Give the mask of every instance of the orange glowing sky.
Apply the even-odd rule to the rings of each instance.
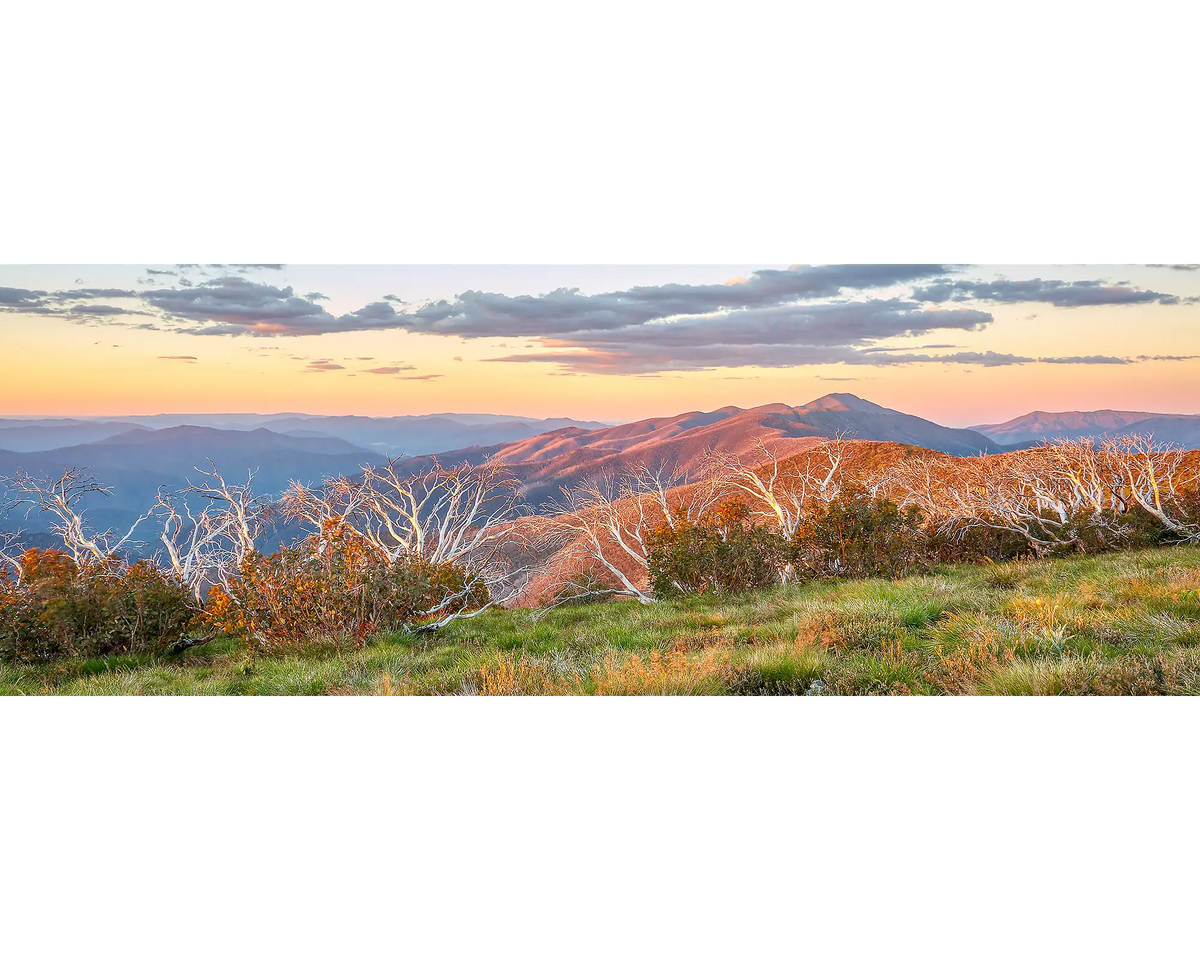
[[[1071,306],[1035,301],[956,300],[941,307],[985,311],[991,318],[978,329],[948,329],[871,339],[867,345],[878,354],[946,356],[989,353],[1027,358],[1077,358],[1072,362],[1015,362],[997,366],[962,362],[822,362],[786,366],[724,365],[719,336],[708,369],[678,369],[668,363],[615,374],[561,362],[492,362],[541,353],[597,354],[578,334],[537,326],[555,319],[535,315],[517,332],[465,336],[392,327],[300,335],[286,325],[260,324],[261,336],[214,331],[221,319],[173,318],[143,299],[151,291],[185,291],[233,277],[249,289],[288,288],[337,319],[373,304],[406,302],[405,310],[440,300],[453,302],[467,291],[535,297],[566,287],[586,296],[668,284],[715,285],[784,265],[399,267],[287,266],[278,269],[58,266],[0,267],[0,416],[241,412],[388,415],[455,411],[622,421],[727,405],[798,404],[828,392],[847,392],[953,426],[1004,420],[1029,411],[1108,408],[1200,414],[1200,359],[1137,359],[1200,355],[1200,271],[1153,266],[991,267],[956,268],[952,279],[975,281],[1046,279],[1068,283],[1097,280],[1170,296],[1173,301]],[[88,315],[60,295],[83,289],[111,289],[140,295],[87,301],[136,312]],[[912,284],[844,292],[826,300],[907,299]],[[710,317],[695,319],[699,344]],[[1103,356],[1127,362],[1076,362]],[[769,343],[755,355],[770,363]]]

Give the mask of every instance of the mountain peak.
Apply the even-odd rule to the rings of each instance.
[[[849,411],[869,413],[895,413],[895,411],[863,399],[851,393],[830,393],[814,400],[796,409],[802,410]]]

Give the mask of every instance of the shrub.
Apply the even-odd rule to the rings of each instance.
[[[1035,550],[1035,543],[1017,530],[985,526],[963,526],[967,521],[959,521],[958,528],[945,532],[930,532],[928,540],[930,557],[940,563],[993,561],[1004,562],[1028,556],[1054,557],[1079,553],[1094,554],[1123,549],[1139,549],[1179,540],[1156,518],[1135,503],[1127,512],[1115,516],[1083,510],[1068,515],[1065,522],[1060,521],[1058,514],[1048,510],[1029,524],[1029,534],[1043,543]],[[1179,513],[1186,515],[1183,499],[1176,502]]]
[[[981,526],[944,530],[926,530],[926,552],[931,561],[938,563],[985,562],[1004,563],[1032,555],[1026,538],[1013,531]]]
[[[862,486],[851,484],[843,488],[838,496],[801,522],[791,541],[791,562],[800,577],[848,576],[852,577],[901,576],[927,565],[926,537],[921,513],[917,507],[900,508],[893,501],[875,497]]]
[[[164,653],[195,621],[196,612],[190,591],[174,577],[143,561],[124,568],[117,560],[78,565],[63,551],[30,549],[20,558],[24,576],[19,580],[7,569],[0,574],[0,660],[29,661],[135,653]]]
[[[328,530],[270,555],[251,554],[228,589],[213,588],[205,612],[206,620],[219,630],[246,639],[266,650],[298,649],[312,646],[361,647],[376,632],[408,628],[434,613],[478,608],[489,602],[485,587],[471,587],[466,572],[452,564],[431,565],[418,558],[404,558],[392,564],[347,531]]]
[[[103,608],[103,631],[113,652],[163,652],[194,625],[198,611],[191,590],[175,577],[151,563],[142,561],[129,566],[115,581],[107,581],[114,589],[106,596]]]
[[[779,572],[786,559],[786,540],[749,522],[747,509],[741,503],[731,502],[721,506],[712,518],[702,523],[690,523],[680,516],[676,518],[674,526],[663,524],[647,537],[649,578],[652,590],[657,596],[669,596],[688,593],[733,592],[769,587],[779,581]]]

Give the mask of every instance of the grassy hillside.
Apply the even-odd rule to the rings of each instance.
[[[726,598],[701,598],[643,606],[629,601],[562,608],[537,616],[527,610],[495,610],[435,634],[383,636],[361,651],[266,658],[227,638],[167,659],[116,657],[35,667],[0,666],[0,694],[700,694],[1200,694],[1200,547],[1172,548],[1032,563],[944,568],[933,574],[896,581],[830,581]]]

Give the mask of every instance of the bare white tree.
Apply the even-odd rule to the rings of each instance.
[[[196,474],[204,479],[191,483],[180,492],[184,496],[195,496],[207,501],[211,508],[211,526],[228,542],[233,561],[233,569],[239,567],[257,548],[257,543],[274,521],[277,506],[270,497],[255,494],[253,487],[254,471],[249,472],[245,483],[228,483],[221,474],[213,461],[209,459],[209,470],[195,468]]]
[[[1124,437],[1099,441],[1089,438],[1056,440],[1034,448],[1001,455],[956,458],[951,461],[930,455],[905,459],[893,467],[888,483],[903,505],[917,505],[943,534],[960,535],[975,527],[1018,533],[1036,555],[1080,544],[1083,526],[1117,543],[1127,532],[1129,510],[1138,505],[1178,538],[1200,540],[1200,530],[1183,515],[1180,502],[1183,489],[1200,478],[1184,474],[1185,452],[1156,446],[1150,437]]]
[[[748,459],[735,454],[715,455],[710,458],[710,470],[719,486],[735,490],[749,501],[751,518],[767,526],[786,539],[791,541],[802,523],[818,506],[830,503],[842,489],[844,468],[851,441],[841,434],[821,442],[805,454],[782,456],[779,447],[758,440],[754,447],[757,455]],[[783,582],[793,579],[794,572],[790,563],[780,571]]]
[[[90,474],[78,468],[69,468],[57,479],[34,476],[24,470],[9,478],[0,478],[11,492],[7,500],[8,511],[24,509],[26,514],[40,513],[52,516],[50,530],[61,539],[65,551],[79,566],[91,562],[108,562],[124,549],[132,550],[145,546],[144,542],[135,539],[136,531],[152,514],[142,513],[123,534],[110,529],[102,532],[93,530],[87,520],[84,502],[94,495],[111,496],[112,489],[101,484]]]
[[[984,528],[1018,534],[1037,555],[1078,542],[1069,520],[1082,491],[1064,481],[1052,457],[1040,450],[993,456],[957,457],[951,462],[930,455],[908,458],[892,467],[889,488],[902,506],[916,505],[943,536],[962,537],[969,529]]]
[[[0,572],[6,567],[11,567],[18,581],[24,580],[25,571],[21,558],[24,549],[21,531],[5,531],[0,533]]]
[[[369,467],[364,471],[367,523],[363,534],[390,559],[402,555],[419,556],[431,564],[474,562],[482,555],[491,554],[499,538],[507,531],[506,522],[513,519],[520,482],[496,461],[445,468],[435,458],[431,469],[407,477],[397,460],[390,459],[385,467]]]
[[[1200,525],[1189,521],[1180,509],[1180,501],[1185,488],[1194,487],[1200,482],[1200,467],[1185,473],[1186,455],[1182,449],[1156,446],[1151,435],[1131,435],[1108,441],[1105,447],[1123,484],[1122,493],[1156,519],[1169,531],[1180,538],[1191,541],[1200,540]]]
[[[555,548],[554,561],[559,570],[559,581],[556,585],[559,602],[603,595],[632,596],[645,605],[654,602],[652,597],[637,585],[648,569],[648,549],[646,541],[651,528],[651,508],[656,506],[653,500],[639,491],[634,478],[605,475],[583,481],[572,487],[560,488],[562,499],[551,506],[548,515],[550,522],[542,532],[543,541]],[[655,509],[652,515],[661,518],[661,510]],[[632,576],[626,573],[627,566],[633,568]]]
[[[631,489],[636,495],[644,496],[657,505],[662,521],[673,531],[681,525],[697,524],[722,498],[723,492],[717,478],[706,469],[696,478],[676,463],[651,467],[643,462],[636,464],[631,472]],[[705,463],[712,454],[704,458]]]
[[[749,460],[734,454],[712,457],[711,467],[720,484],[745,494],[751,504],[751,515],[770,526],[783,537],[790,539],[815,505],[832,501],[841,489],[843,469],[850,442],[842,434],[820,443],[806,454],[781,457],[779,448],[758,440],[755,445],[757,456]]]
[[[928,452],[899,460],[890,467],[881,486],[881,492],[893,499],[902,508],[912,506],[918,507],[926,518],[937,524],[948,522],[952,517],[945,507],[942,496],[945,484],[942,458]]]
[[[245,484],[228,484],[210,459],[210,470],[196,469],[196,473],[207,479],[191,483],[176,492],[160,491],[152,513],[162,518],[159,539],[163,546],[155,558],[160,564],[164,562],[192,592],[198,602],[202,601],[208,588],[215,583],[228,587],[272,519],[273,505],[268,498],[253,493],[253,474],[249,475]],[[201,499],[203,506],[197,513],[189,502],[189,497]]]
[[[291,483],[280,499],[280,509],[284,518],[310,528],[315,538],[314,555],[323,556],[335,536],[341,531],[350,530],[366,540],[365,505],[370,489],[363,479],[340,476],[326,479],[319,487],[309,487],[296,481]]]
[[[714,477],[706,475],[694,481],[676,465],[648,466],[642,462],[625,475],[604,474],[561,489],[562,499],[550,507],[547,524],[540,532],[541,542],[554,548],[554,562],[560,573],[556,586],[561,602],[595,596],[630,596],[642,603],[655,602],[643,587],[649,563],[649,534],[657,527],[666,526],[674,530],[682,524],[695,524],[721,499],[722,492]]]
[[[519,481],[496,461],[447,468],[434,459],[432,468],[410,475],[399,459],[390,459],[385,466],[365,466],[360,476],[331,478],[315,489],[294,482],[281,499],[283,515],[315,530],[318,554],[336,530],[354,534],[388,564],[417,559],[434,566],[453,565],[465,574],[463,587],[439,599],[424,615],[426,620],[420,629],[435,629],[454,620],[478,615],[486,608],[512,600],[520,589],[522,572],[512,546],[519,535],[514,527]],[[467,611],[463,602],[485,589],[490,600]]]

